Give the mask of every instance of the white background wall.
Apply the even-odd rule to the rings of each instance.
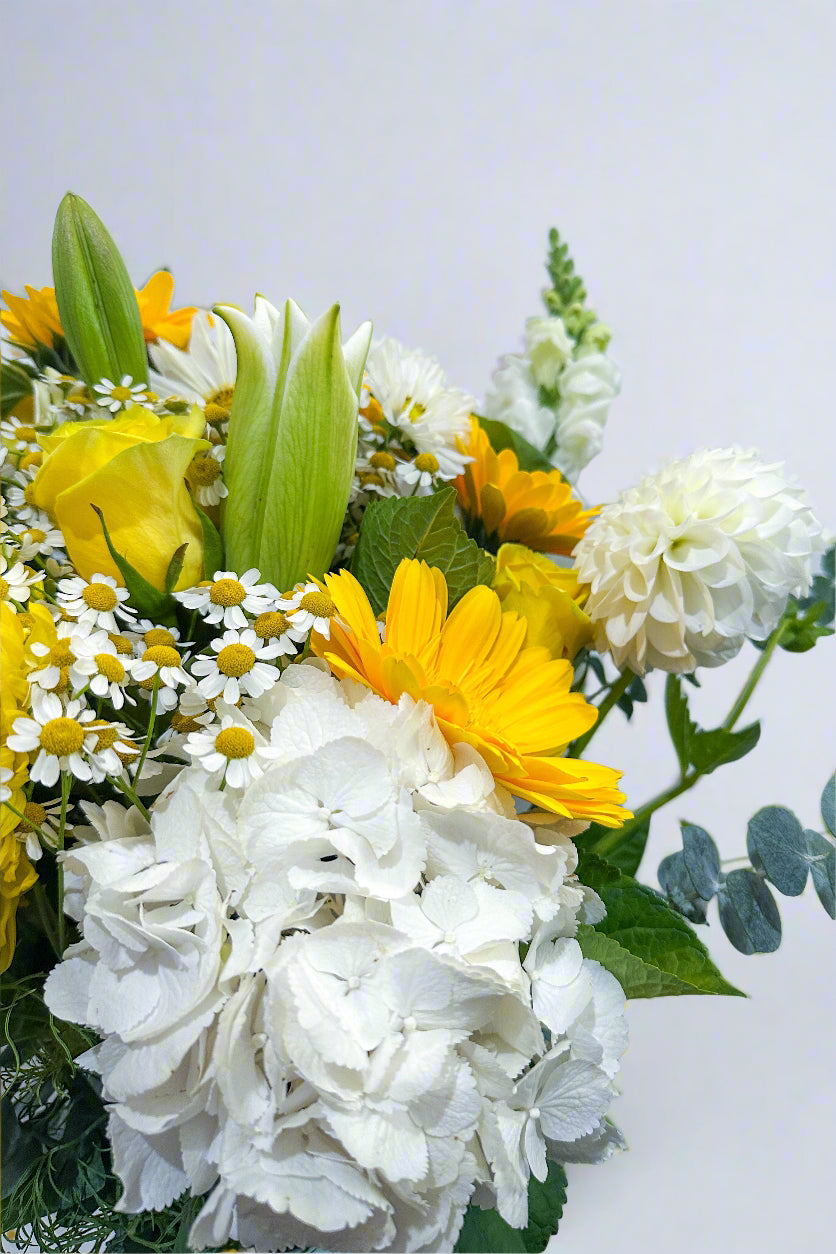
[[[608,3],[282,2],[31,0],[2,6],[4,143],[0,281],[11,290],[50,282],[50,225],[60,197],[69,188],[89,199],[114,234],[138,283],[163,262],[175,270],[180,303],[249,302],[257,289],[277,301],[291,294],[312,314],[341,298],[347,327],[370,315],[378,328],[438,355],[456,384],[482,394],[497,354],[515,348],[526,316],[537,311],[547,228],[554,222],[568,238],[596,309],[616,330],[611,352],[623,367],[624,389],[611,414],[606,449],[581,480],[587,497],[604,501],[672,454],[737,442],[788,462],[830,530],[836,528],[833,486],[836,75],[836,5],[820,2],[614,0]],[[721,968],[752,1000],[684,999],[635,1003],[617,1115],[632,1149],[604,1167],[570,1169],[570,1201],[557,1248],[564,1254],[798,1250],[832,1230],[836,932],[809,889],[800,900],[780,899],[786,939],[776,956],[745,958],[732,950],[713,919],[708,938]],[[807,825],[819,825],[817,797],[834,761],[835,644],[807,655],[778,655],[750,707],[765,729],[753,755],[704,782],[655,825],[643,875],[652,882],[659,857],[675,848],[681,815],[708,827],[728,857],[745,851],[745,821],[763,803],[788,803]],[[625,767],[630,800],[638,805],[673,777],[660,711],[640,710],[628,737],[618,713],[595,743],[596,758]],[[707,676],[697,712],[722,717],[756,654],[749,649],[734,663]]]

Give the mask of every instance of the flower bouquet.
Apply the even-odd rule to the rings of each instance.
[[[344,341],[337,305],[312,322],[295,303],[171,310],[172,277],[161,271],[136,291],[108,231],[82,199],[68,194],[58,211],[53,242],[54,287],[4,295],[2,621],[3,1226],[15,1247],[46,1250],[544,1250],[566,1201],[565,1163],[602,1161],[626,1144],[609,1114],[626,1037],[625,999],[684,994],[734,995],[695,930],[715,896],[726,935],[744,953],[772,951],[781,940],[776,891],[797,896],[811,877],[824,909],[834,911],[834,780],[820,800],[826,836],[778,805],[759,809],[747,828],[747,865],[724,871],[711,835],[689,822],[651,887],[635,879],[655,811],[756,746],[759,724],[740,725],[750,694],[776,648],[803,652],[833,632],[834,554],[798,486],[751,451],[709,449],[668,465],[602,508],[582,501],[576,478],[597,451],[619,380],[601,324],[557,232],[550,236],[545,314],[528,320],[524,353],[504,357],[483,404],[450,385],[438,363],[362,326]],[[666,671],[665,711],[680,770],[669,789],[648,801],[621,791],[619,770],[589,758],[590,741],[605,717],[631,718],[649,668]],[[688,689],[748,642],[757,650],[751,676],[720,727],[699,728],[689,712]]]

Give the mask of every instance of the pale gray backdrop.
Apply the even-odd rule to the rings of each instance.
[[[836,5],[769,2],[454,3],[282,2],[32,0],[3,7],[4,198],[0,276],[5,287],[50,283],[50,235],[55,207],[67,188],[87,197],[110,227],[137,283],[162,263],[174,268],[181,304],[293,296],[313,315],[340,298],[347,327],[371,316],[379,328],[438,355],[457,384],[482,395],[497,353],[515,348],[526,316],[537,311],[547,228],[556,223],[570,241],[595,307],[615,330],[612,352],[623,368],[624,393],[612,410],[605,451],[581,479],[587,496],[603,501],[672,454],[738,442],[788,463],[830,529],[836,529],[833,477],[836,77]],[[786,939],[776,956],[744,958],[731,949],[713,918],[708,937],[724,974],[752,994],[751,1000],[682,999],[636,1003],[629,1010],[632,1037],[615,1110],[632,1150],[604,1167],[570,1169],[570,1203],[556,1248],[566,1254],[797,1250],[828,1235],[832,1215],[836,930],[809,889],[800,900],[781,900]],[[834,760],[835,645],[776,658],[750,708],[765,723],[761,743],[751,757],[704,782],[655,826],[643,873],[651,881],[660,856],[676,847],[678,816],[712,830],[727,857],[744,852],[746,819],[766,802],[790,804],[807,825],[818,825],[818,795]],[[624,766],[630,800],[638,805],[673,776],[659,714],[640,710],[628,737],[618,714],[594,745],[599,760]],[[722,717],[755,655],[751,647],[734,664],[707,676],[697,711]]]

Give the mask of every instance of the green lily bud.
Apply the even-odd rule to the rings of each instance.
[[[328,571],[338,541],[353,479],[356,456],[358,399],[372,331],[371,322],[363,323],[343,346],[338,304],[312,323],[291,299],[280,311],[259,295],[252,319],[230,305],[215,306],[214,312],[226,322],[234,338],[238,359],[237,379],[230,415],[224,473],[228,494],[224,502],[222,525],[227,563],[240,573],[254,566],[283,592],[310,575],[318,577]]]
[[[123,261],[113,240],[101,221],[89,205],[77,195],[67,192],[56,214],[52,245],[53,269],[57,304],[65,337],[83,378],[91,386],[104,377],[117,383],[127,373],[135,383],[147,383],[147,355],[136,294]]]

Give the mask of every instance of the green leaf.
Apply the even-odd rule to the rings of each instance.
[[[836,836],[836,775],[831,775],[822,792],[820,805],[822,817],[825,825],[832,835]]]
[[[93,503],[91,507],[98,516],[102,525],[105,541],[111,556],[118,568],[128,590],[130,603],[142,616],[162,625],[174,625],[176,621],[176,602],[170,593],[161,591],[148,582],[113,546],[102,511]]]
[[[697,894],[706,902],[712,899],[720,885],[720,859],[716,844],[708,833],[700,827],[683,821],[681,825],[684,863]]]
[[[188,542],[185,542],[175,550],[167,568],[164,583],[164,588],[166,593],[171,593],[175,586],[182,572],[186,552],[188,548]]]
[[[512,1228],[495,1210],[483,1210],[475,1206],[470,1206],[466,1212],[463,1226],[455,1247],[456,1254],[541,1254],[557,1231],[567,1197],[567,1178],[562,1165],[549,1163],[546,1181],[540,1182],[531,1176],[528,1189],[529,1221],[524,1230]]]
[[[81,197],[67,192],[60,205],[56,216],[52,245],[53,269],[57,304],[67,343],[85,381],[91,386],[106,376],[117,384],[125,373],[135,382],[148,382],[147,353],[135,290],[115,243],[94,211]]]
[[[696,726],[689,716],[687,696],[683,693],[679,675],[669,674],[666,681],[665,692],[665,710],[669,730],[679,763],[682,777],[686,774],[690,761],[690,738],[696,730]]]
[[[702,774],[709,775],[720,766],[738,760],[750,752],[757,745],[760,735],[760,723],[756,722],[736,732],[720,728],[709,731],[696,731],[690,736],[689,753],[692,765]]]
[[[691,994],[744,995],[723,978],[712,962],[707,950],[687,922],[656,893],[606,863],[602,872],[599,859],[583,853],[578,872],[580,881],[598,891],[607,910],[607,916],[594,927],[583,925],[578,929],[578,940],[585,955],[600,962],[619,980],[628,998]]]
[[[680,850],[664,858],[659,865],[657,875],[660,884],[669,900],[676,910],[693,923],[702,924],[706,922],[706,907],[709,900],[701,898],[696,889],[687,868],[683,851]]]
[[[800,823],[794,814],[785,807],[769,806],[762,808],[750,819],[747,830],[747,851],[754,867],[763,869],[770,881],[783,895],[798,896],[803,892],[807,881],[809,865],[807,840]]]
[[[32,393],[32,379],[28,373],[16,363],[3,361],[0,367],[0,416],[4,420],[19,402]]]
[[[806,829],[805,834],[807,840],[811,874],[814,886],[821,902],[830,917],[836,919],[836,847],[820,833]]]
[[[529,472],[540,470],[548,472],[555,469],[548,457],[513,429],[501,421],[477,415],[479,423],[488,436],[492,447],[497,453],[508,448],[516,455],[520,469]]]
[[[442,571],[447,581],[450,608],[470,589],[479,584],[490,584],[493,574],[493,559],[466,535],[454,514],[455,488],[445,488],[426,497],[390,498],[371,503],[366,510],[351,566],[352,572],[364,588],[375,612],[380,613],[385,609],[395,571],[403,558],[418,558]]]
[[[193,500],[194,507],[200,519],[203,536],[203,558],[204,578],[212,578],[216,571],[224,569],[224,547],[220,534],[212,521],[202,508]]]
[[[741,952],[745,954],[773,952],[779,947],[781,939],[781,923],[779,911],[770,891],[763,878],[751,869],[743,868],[731,871],[718,892],[718,902],[720,922],[729,940]]]
[[[633,714],[634,703],[646,703],[648,698],[646,687],[643,680],[640,676],[635,676],[626,690],[617,701],[617,705],[629,721]]]

